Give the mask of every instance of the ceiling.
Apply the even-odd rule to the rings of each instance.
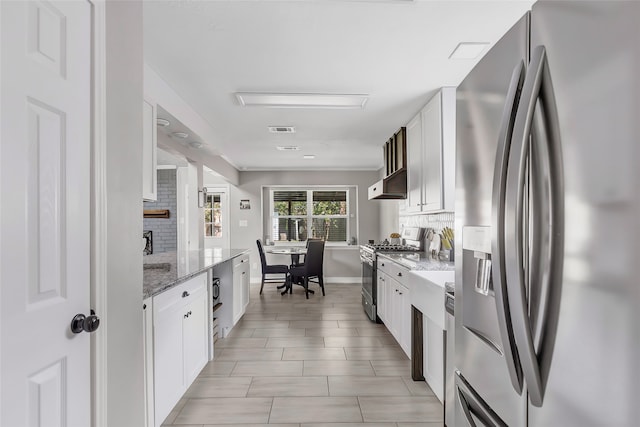
[[[400,127],[406,124],[441,86],[458,86],[479,59],[467,60],[448,59],[459,42],[496,42],[531,5],[533,1],[314,0],[209,1],[144,1],[144,41],[145,61],[196,111],[209,123],[217,139],[204,141],[200,149],[208,153],[219,153],[240,170],[324,169],[329,170],[376,170],[382,167],[382,144]],[[333,93],[369,94],[369,99],[363,109],[309,109],[242,107],[234,96],[236,92]],[[267,126],[295,126],[295,134],[270,134]],[[297,145],[301,150],[290,152],[277,151],[277,145]],[[303,154],[315,154],[315,160],[302,160]]]

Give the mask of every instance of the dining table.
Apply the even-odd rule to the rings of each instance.
[[[307,252],[307,246],[286,246],[272,245],[270,246],[264,246],[263,249],[266,254],[290,255],[291,259],[291,265],[296,266],[300,264],[300,255],[305,256]],[[298,282],[297,278],[290,277],[287,282],[287,286],[283,294],[291,290],[291,285]],[[313,293],[312,290],[308,292]]]
[[[264,246],[263,248],[265,253],[274,254],[287,255],[291,255],[291,265],[298,265],[300,260],[300,255],[304,256],[307,252],[307,248],[303,246],[285,246],[273,245],[271,246]]]

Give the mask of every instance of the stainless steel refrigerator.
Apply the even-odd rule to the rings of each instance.
[[[454,419],[446,419],[447,426],[640,426],[640,162],[640,6],[639,2],[540,1],[489,51],[457,89],[456,236],[461,239],[456,246],[455,331],[455,400]]]

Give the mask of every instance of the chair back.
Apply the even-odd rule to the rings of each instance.
[[[308,238],[306,242],[306,248],[310,247],[309,246],[309,243],[312,241],[323,241],[323,239],[321,238]]]
[[[322,240],[311,240],[308,244],[307,254],[305,256],[305,262],[306,274],[309,278],[309,276],[317,276],[322,274],[323,264],[323,259],[325,242]]]
[[[266,257],[263,249],[262,244],[260,239],[259,239],[256,241],[260,257],[261,261],[262,272],[263,271],[265,271],[267,263],[266,262]]]

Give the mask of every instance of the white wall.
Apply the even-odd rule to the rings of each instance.
[[[260,279],[260,263],[255,240],[265,237],[262,222],[261,194],[263,186],[276,185],[293,185],[297,186],[314,185],[353,185],[358,187],[358,205],[359,211],[358,232],[360,243],[369,239],[377,239],[379,234],[380,218],[378,201],[367,201],[367,187],[378,180],[379,175],[378,171],[278,171],[250,172],[240,172],[240,185],[230,187],[231,248],[251,248],[251,274],[253,282]],[[361,275],[358,246],[344,248],[328,249],[325,253],[325,277],[359,282]],[[239,206],[241,199],[250,199],[251,210],[240,210]],[[280,262],[288,264],[290,260],[273,256],[269,261],[275,263]],[[240,227],[240,221],[247,221],[247,227]]]
[[[142,253],[140,243],[142,224],[142,142],[143,62],[142,3],[138,1],[105,1],[106,25],[106,154],[107,246],[106,261],[107,267],[106,312],[99,314],[103,321],[101,327],[106,335],[106,359],[107,371],[106,398],[107,426],[132,427],[142,426],[144,422],[143,342],[142,305]]]

